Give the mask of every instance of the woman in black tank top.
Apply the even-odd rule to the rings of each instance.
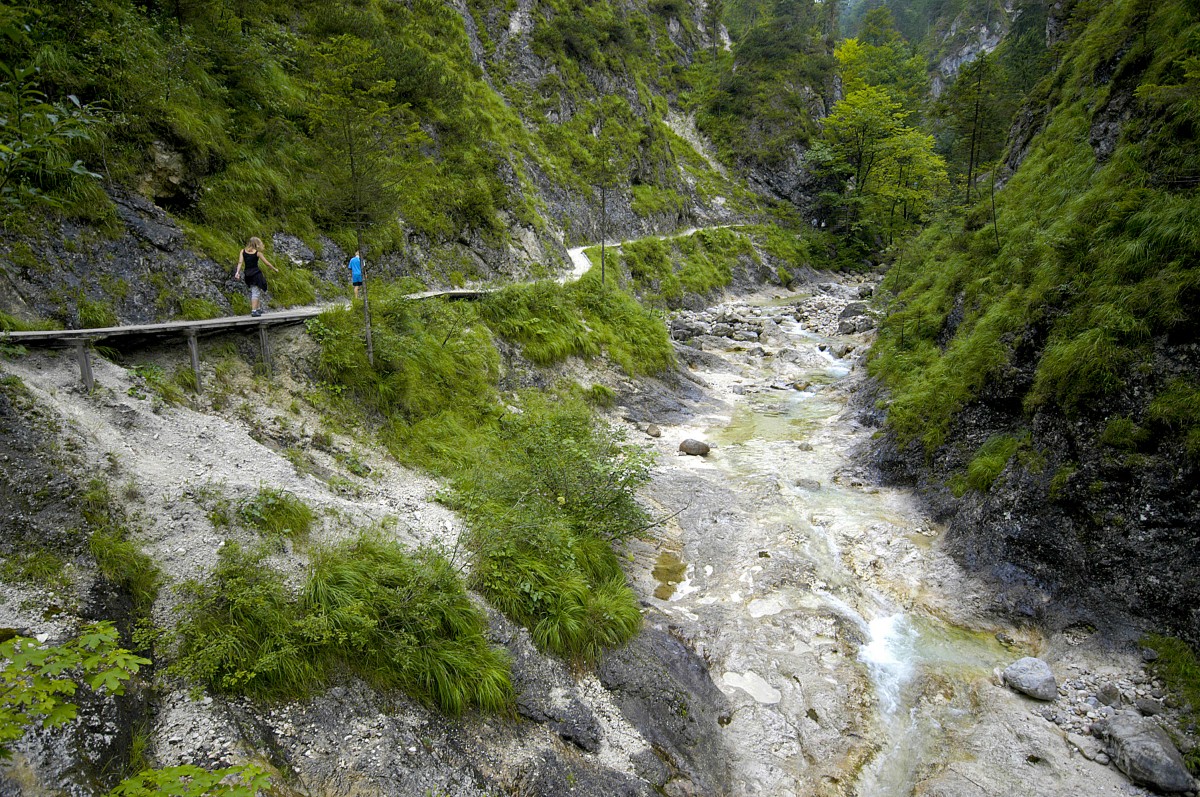
[[[268,285],[264,274],[259,265],[260,261],[278,274],[278,269],[272,265],[262,253],[262,241],[256,237],[251,237],[247,245],[239,254],[239,260],[234,279],[242,279],[244,274],[246,284],[250,287],[251,295],[252,316],[258,317],[263,313],[260,304],[261,297],[268,291]]]

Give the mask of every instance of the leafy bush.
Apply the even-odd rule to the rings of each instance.
[[[91,690],[118,695],[123,694],[125,684],[149,661],[117,646],[118,633],[111,623],[99,623],[87,627],[81,636],[62,645],[47,648],[32,639],[16,636],[0,642],[0,760],[11,758],[11,745],[23,736],[27,727],[37,721],[44,728],[60,727],[77,717],[77,706],[68,699],[76,693],[78,680],[86,683]]]

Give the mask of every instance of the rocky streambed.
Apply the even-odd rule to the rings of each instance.
[[[670,629],[702,655],[731,708],[723,726],[731,795],[1054,795],[1150,793],[1127,778],[1112,728],[1125,718],[1143,730],[1163,724],[1185,747],[1188,743],[1163,703],[1163,684],[1151,678],[1137,649],[1111,647],[1089,628],[1049,637],[1004,620],[988,587],[971,579],[940,549],[941,532],[907,492],[876,486],[851,455],[873,435],[846,407],[862,379],[861,358],[875,322],[863,300],[871,291],[865,284],[821,284],[800,300],[781,292],[678,316],[671,324],[681,355],[706,397],[674,425],[638,412],[635,400],[626,415],[655,438],[662,462],[647,495],[669,521],[636,570],[648,602],[668,617]],[[1041,702],[1006,686],[1003,669],[1026,656],[1041,656],[1055,673],[1052,700]],[[1155,781],[1139,770],[1133,776],[1147,786]]]

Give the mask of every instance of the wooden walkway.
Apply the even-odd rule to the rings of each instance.
[[[344,304],[328,304],[267,312],[257,317],[246,315],[200,320],[185,320],[123,326],[66,330],[49,330],[0,332],[0,342],[55,348],[74,348],[80,369],[81,378],[89,393],[94,387],[89,350],[90,345],[99,342],[119,339],[136,344],[149,339],[159,339],[183,336],[187,339],[198,390],[201,384],[200,377],[198,337],[238,330],[258,330],[263,361],[270,373],[271,363],[268,330],[273,327],[300,323]],[[430,291],[406,295],[411,300],[442,298],[453,300],[474,300],[496,289],[452,289]]]

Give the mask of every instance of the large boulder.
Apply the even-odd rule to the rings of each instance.
[[[1182,757],[1167,735],[1157,723],[1134,712],[1124,711],[1093,725],[1093,732],[1107,741],[1110,755],[1120,770],[1135,782],[1149,785],[1163,792],[1176,793],[1196,790],[1196,783],[1187,770]]]
[[[679,446],[679,450],[685,454],[695,456],[706,456],[710,450],[710,446],[705,442],[689,438],[682,441]]]
[[[1003,671],[1002,677],[1005,684],[1017,691],[1039,700],[1052,701],[1058,697],[1057,684],[1049,665],[1041,659],[1030,657],[1025,657],[1010,665]]]

